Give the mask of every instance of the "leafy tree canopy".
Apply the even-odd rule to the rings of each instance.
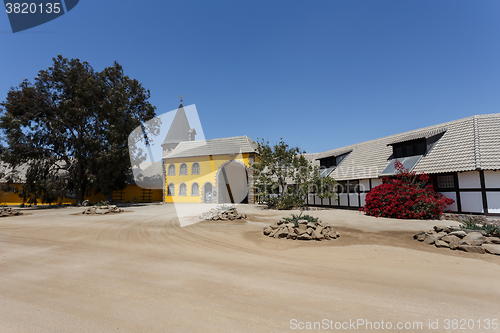
[[[4,139],[1,159],[13,167],[27,165],[26,181],[22,189],[23,198],[32,201],[41,198],[43,202],[52,202],[69,191],[74,194],[78,203],[82,202],[86,188],[110,195],[113,190],[125,188],[130,168],[129,145],[129,134],[138,126],[145,124],[147,131],[155,136],[159,131],[159,121],[146,122],[155,117],[155,107],[149,103],[150,93],[138,81],[125,75],[122,68],[117,62],[99,72],[94,70],[87,62],[82,62],[78,59],[68,59],[58,55],[48,69],[40,71],[32,83],[25,79],[18,87],[14,87],[8,92],[7,99],[0,104],[0,134]],[[144,157],[144,152],[132,145],[130,151],[136,161]],[[142,139],[138,137],[132,141],[137,142]]]
[[[281,138],[280,142],[272,146],[266,141],[262,140],[258,143],[257,152],[258,156],[257,161],[253,164],[254,176],[254,185],[258,193],[258,200],[265,203],[271,208],[283,209],[300,208],[304,207],[308,193],[313,192],[317,194],[320,198],[328,198],[334,196],[334,185],[337,183],[331,177],[320,177],[320,168],[304,157],[306,152],[297,147],[291,147],[287,144]]]

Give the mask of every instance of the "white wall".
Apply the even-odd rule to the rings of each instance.
[[[347,206],[348,202],[347,198],[347,194],[345,193],[341,193],[340,195],[339,193],[339,197],[340,205],[343,206]]]
[[[482,195],[481,192],[462,192],[460,193],[461,199],[461,205],[462,211],[467,212],[483,213]]]
[[[376,187],[377,186],[382,184],[382,179],[378,179],[379,178],[375,179],[372,179],[372,188]]]
[[[500,213],[500,192],[487,192],[488,212],[491,213]]]
[[[479,172],[475,171],[471,171],[473,172],[468,172],[458,173],[459,186],[461,189],[466,188],[481,188]]]
[[[353,194],[349,194],[349,198],[350,202],[349,203],[350,207],[358,207],[359,200],[358,199],[358,194],[356,193],[351,193]]]
[[[364,206],[365,205],[366,193],[362,193],[360,194],[361,206]]]
[[[500,188],[500,172],[498,171],[484,171],[485,180],[485,184],[486,188]]]
[[[360,191],[368,191],[370,190],[370,186],[369,181],[368,179],[361,179],[363,180],[359,180],[359,187]]]

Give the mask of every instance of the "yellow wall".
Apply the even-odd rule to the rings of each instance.
[[[157,202],[162,200],[163,191],[160,189],[156,189],[150,190],[152,194],[148,195],[147,194],[148,189],[144,189],[136,185],[129,185],[122,191],[113,191],[113,201],[133,203],[134,202]]]
[[[247,153],[235,156],[225,155],[204,156],[180,158],[168,159],[165,160],[166,187],[172,182],[175,186],[175,196],[167,196],[167,188],[165,188],[165,202],[171,203],[175,202],[196,203],[203,202],[202,193],[203,195],[203,187],[206,182],[210,182],[213,186],[213,190],[217,191],[215,184],[217,172],[224,163],[231,160],[239,161],[245,164],[246,167],[249,167],[249,154]],[[200,165],[200,175],[192,175],[192,164],[197,161]],[[199,196],[191,196],[191,185],[196,182],[199,186]],[[181,183],[185,183],[187,186],[187,196],[179,196],[179,188]],[[179,175],[180,165],[186,162],[188,171],[188,175]],[[170,164],[175,164],[175,176],[168,176],[168,168]]]
[[[134,197],[138,200],[135,202],[148,202],[155,201],[157,202],[162,201],[162,190],[151,190],[150,201],[147,197],[143,201],[143,189],[135,185],[128,185],[122,192],[121,197],[124,199],[118,201],[134,203]],[[0,191],[0,205],[18,205],[22,204],[22,200],[17,193]],[[99,193],[95,194],[94,191],[90,191],[90,196],[87,195],[89,191],[85,192],[84,200],[88,200],[92,203],[95,203],[106,200],[106,195]],[[65,198],[62,201],[63,204],[75,204],[77,200],[73,199]],[[18,192],[21,188],[22,184],[14,184],[13,186],[17,188]],[[119,191],[114,191],[113,196],[115,198],[119,197]],[[59,204],[59,200],[57,202],[51,204]],[[37,203],[42,205],[40,201]],[[42,204],[47,205],[49,204]]]

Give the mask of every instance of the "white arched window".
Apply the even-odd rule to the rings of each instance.
[[[191,192],[191,196],[199,196],[199,187],[198,183],[193,183],[192,185]]]
[[[195,175],[199,175],[200,173],[200,166],[198,162],[194,162],[192,165],[192,174]]]
[[[179,170],[179,175],[186,175],[188,174],[187,167],[186,163],[182,163]]]
[[[174,196],[175,194],[175,185],[172,183],[170,183],[167,188],[167,196]]]
[[[183,184],[180,184],[179,189],[179,195],[182,196],[187,196],[187,187],[185,183],[181,183]]]
[[[170,164],[168,168],[168,175],[170,176],[175,175],[175,164]]]

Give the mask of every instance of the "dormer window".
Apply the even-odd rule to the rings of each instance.
[[[320,161],[320,167],[323,168],[329,168],[338,166],[345,158],[349,155],[350,151],[346,153],[345,153],[335,156],[331,156],[319,159]]]
[[[326,177],[330,175],[335,169],[351,152],[352,151],[349,151],[344,153],[336,155],[326,157],[322,158],[319,158],[320,164],[320,177]]]
[[[424,155],[426,152],[426,139],[417,139],[419,140],[414,140],[406,142],[398,143],[393,145],[393,154],[394,158],[410,157],[411,156]]]

